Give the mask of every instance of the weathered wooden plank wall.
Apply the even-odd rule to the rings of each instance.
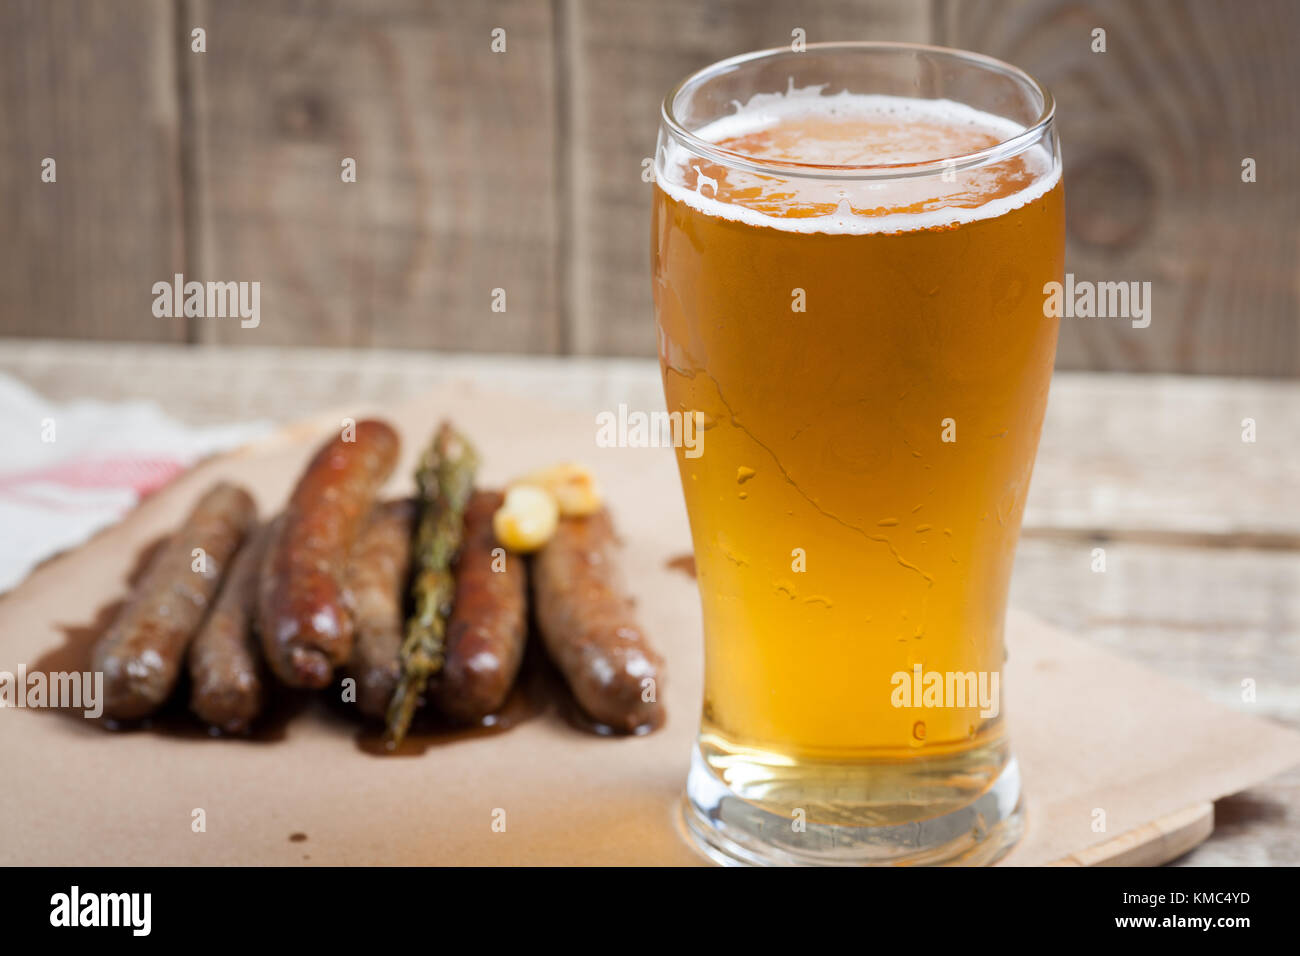
[[[155,320],[150,310],[150,285],[172,274],[184,258],[178,156],[180,112],[173,54],[175,7],[169,0],[148,0],[127,4],[89,4],[72,0],[6,0],[0,3],[0,234],[0,334],[161,341],[185,340],[185,326]],[[54,182],[42,181],[44,159],[54,159]]]
[[[1057,101],[1066,172],[1068,268],[1078,279],[1152,281],[1152,325],[1141,330],[1118,320],[1063,320],[1058,356],[1059,367],[1289,376],[1300,374],[1300,66],[1294,43],[1300,35],[1300,5],[1291,0],[1263,0],[1246,4],[1224,0],[1098,0],[1085,4],[1064,0],[937,0],[935,42],[980,51],[1014,62],[1046,83]],[[1256,160],[1256,183],[1242,182],[1243,159]],[[1092,52],[1092,30],[1105,29],[1106,52]]]
[[[195,1],[191,19],[208,30],[208,53],[182,55],[194,77],[193,124],[201,236],[195,272],[207,277],[262,279],[263,324],[254,331],[221,321],[206,323],[201,340],[264,344],[394,345],[530,352],[553,352],[559,345],[556,41],[551,7],[536,0],[332,3]],[[356,159],[356,183],[342,182],[343,159]],[[493,53],[491,33],[503,27],[505,52]],[[504,311],[493,311],[493,289],[504,289]]]
[[[653,155],[662,99],[682,77],[715,61],[748,51],[790,45],[794,28],[803,29],[807,41],[886,39],[926,42],[930,32],[928,4],[890,0],[723,0],[706,4],[685,0],[633,4],[620,0],[564,0],[571,115],[569,160],[572,226],[567,265],[572,350],[592,354],[653,354],[655,348],[648,274],[650,185],[641,179],[642,160]]]
[[[652,152],[661,96],[681,76],[722,56],[788,42],[799,27],[809,39],[906,39],[966,47],[1012,60],[1044,79],[1057,95],[1067,170],[1070,269],[1079,279],[1152,281],[1154,321],[1144,330],[1120,320],[1064,320],[1058,364],[1066,368],[1300,375],[1300,105],[1300,65],[1286,44],[1300,32],[1300,7],[1284,0],[1238,5],[1225,0],[1094,0],[716,0],[375,0],[124,0],[113,2],[0,0],[0,213],[7,225],[0,257],[0,335],[647,355],[654,351],[646,257],[649,185],[641,179],[641,160]],[[151,285],[177,272],[199,279],[261,281],[262,325],[254,330],[223,320],[153,318]],[[40,160],[58,159],[58,184],[40,182]],[[355,185],[339,178],[345,156],[358,162]],[[1243,158],[1256,159],[1258,182],[1241,182]],[[206,53],[190,50],[193,27],[206,29]],[[1091,32],[1107,30],[1107,52],[1093,53]],[[491,48],[494,28],[505,29],[505,52]],[[505,312],[493,309],[496,288],[505,292]]]

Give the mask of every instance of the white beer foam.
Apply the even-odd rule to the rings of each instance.
[[[715,183],[697,171],[700,187],[694,190],[672,181],[663,173],[664,168],[682,170],[702,160],[669,136],[667,149],[658,151],[655,171],[657,183],[670,196],[710,216],[794,233],[863,234],[908,232],[995,218],[1038,199],[1054,188],[1061,178],[1061,165],[1041,140],[1018,156],[1037,177],[1024,189],[977,206],[943,207],[922,212],[869,215],[854,213],[844,196],[834,214],[810,217],[774,217],[745,206],[719,201],[700,191]],[[1003,142],[1023,132],[1026,126],[948,99],[926,99],[842,92],[831,96],[820,95],[824,86],[792,88],[785,93],[757,94],[744,104],[736,103],[737,113],[720,118],[694,132],[701,140],[716,142],[770,128],[791,115],[890,117],[904,120],[913,117],[950,126],[975,128]],[[940,199],[944,190],[935,186],[940,176],[880,181],[800,180],[800,191],[854,191],[859,207],[888,205],[891,191],[896,204],[905,204],[899,194],[910,193],[905,199]],[[873,153],[874,164],[913,163],[945,158],[898,153]],[[978,174],[978,168],[957,172],[959,178]],[[833,195],[811,197],[834,201]]]

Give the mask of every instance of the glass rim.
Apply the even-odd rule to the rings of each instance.
[[[786,175],[805,179],[856,180],[902,179],[968,169],[1018,155],[1042,137],[1054,121],[1055,103],[1050,91],[1032,75],[1020,68],[993,57],[956,48],[898,41],[832,41],[807,44],[804,51],[797,52],[786,46],[750,52],[718,61],[688,75],[670,90],[661,103],[661,119],[669,134],[684,147],[699,156],[710,158],[724,166],[762,175]],[[800,56],[812,50],[827,52],[858,52],[931,53],[957,60],[1018,80],[1037,93],[1042,103],[1038,117],[1021,131],[991,146],[975,151],[918,162],[890,164],[844,165],[802,163],[786,160],[771,160],[721,148],[691,132],[676,117],[674,107],[677,98],[689,89],[717,76],[756,61],[775,59],[782,55]]]

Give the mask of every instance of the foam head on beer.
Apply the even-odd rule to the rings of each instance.
[[[1001,214],[1041,196],[1059,182],[1060,168],[1046,148],[1037,147],[999,162],[958,170],[956,164],[935,175],[888,179],[889,169],[959,159],[997,146],[1025,131],[1018,123],[953,101],[842,93],[826,96],[820,86],[775,94],[758,94],[733,114],[712,122],[694,134],[722,150],[746,159],[808,168],[808,172],[846,173],[841,180],[791,178],[758,173],[692,157],[673,143],[666,148],[668,173],[659,180],[667,193],[710,214],[752,225],[767,225],[798,232],[856,233],[889,232],[957,224]],[[881,178],[854,181],[852,171],[869,167]]]
[[[1042,288],[1063,273],[1064,217],[1059,161],[1052,136],[951,100],[837,93],[810,87],[756,96],[690,132],[709,146],[661,133],[654,208],[653,271],[661,363],[669,410],[700,411],[711,424],[703,456],[678,459],[691,522],[707,639],[701,754],[728,786],[780,807],[787,780],[790,808],[817,806],[816,780],[826,781],[825,815],[850,798],[850,768],[867,767],[871,794],[891,794],[897,806],[934,799],[933,812],[974,799],[1009,759],[1000,717],[974,699],[918,709],[894,695],[897,674],[988,675],[1004,666],[1003,622],[1013,557],[1045,407],[1058,323],[1044,314]],[[928,758],[949,761],[940,787],[898,769]]]

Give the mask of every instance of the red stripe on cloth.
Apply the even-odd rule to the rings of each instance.
[[[130,488],[142,497],[165,485],[186,468],[180,461],[168,458],[133,458],[121,457],[65,462],[46,468],[0,476],[0,488],[8,489],[34,483],[48,483],[73,488]]]

